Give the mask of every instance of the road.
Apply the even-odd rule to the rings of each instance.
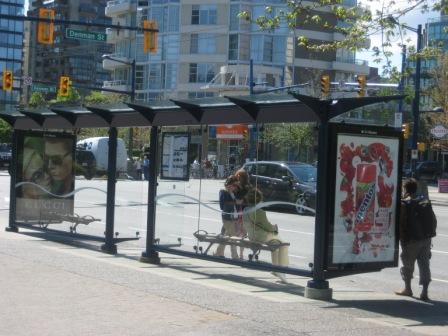
[[[181,249],[192,251],[196,241],[191,233],[200,230],[205,230],[209,232],[220,232],[221,222],[218,200],[218,193],[222,186],[223,180],[191,180],[187,182],[159,181],[158,195],[168,195],[158,200],[156,219],[156,238],[160,238],[160,244],[176,244],[180,238],[182,242]],[[121,246],[144,249],[146,228],[147,199],[147,183],[143,181],[135,181],[119,180],[116,186],[115,231],[119,233],[119,237],[135,237],[137,231],[142,239],[117,246],[120,250]],[[314,217],[269,211],[268,216],[271,222],[279,225],[281,237],[291,243],[289,253],[291,266],[302,269],[308,269],[308,264],[313,261],[314,231]],[[75,213],[81,215],[91,215],[102,220],[86,226],[78,226],[78,232],[102,236],[105,228],[106,200],[106,181],[77,179],[75,188],[79,190],[75,198]],[[448,201],[446,205],[435,205],[434,209],[438,219],[438,235],[434,238],[431,265],[433,280],[430,290],[430,296],[448,300],[448,224]],[[390,268],[379,272],[349,276],[330,280],[343,283],[348,280],[351,286],[359,286],[360,290],[368,290],[390,292],[400,288],[402,284],[398,268]],[[9,209],[9,176],[0,171],[0,216],[7,217]],[[68,231],[68,225],[56,224],[51,227]],[[259,259],[269,261],[269,254],[263,251]],[[414,282],[414,292],[418,293],[417,278]]]

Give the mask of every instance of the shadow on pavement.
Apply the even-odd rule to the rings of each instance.
[[[443,326],[448,325],[448,303],[441,301],[432,301],[426,302],[420,301],[415,298],[415,301],[407,300],[337,300],[333,300],[336,306],[325,307],[325,309],[342,309],[346,308],[362,310],[377,314],[386,317],[390,317],[411,320],[414,322],[407,325]]]

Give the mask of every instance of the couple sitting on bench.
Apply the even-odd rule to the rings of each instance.
[[[244,202],[244,208],[242,216],[242,222],[245,233],[251,242],[272,245],[271,256],[273,265],[287,267],[289,262],[288,259],[288,244],[282,242],[278,234],[278,226],[271,224],[267,218],[266,213],[262,208],[257,208],[256,205],[262,202],[262,194],[258,189],[252,188],[245,193]],[[233,214],[232,209],[236,209],[239,204],[233,195],[238,193],[239,184],[231,178],[226,181],[226,202],[221,202],[221,194],[224,195],[221,191],[220,196],[220,203],[223,211],[222,215],[223,223],[222,234],[228,236],[233,236],[238,235],[238,229],[237,216]],[[225,243],[220,243],[214,255],[224,256]],[[230,245],[232,258],[237,258],[236,245]],[[286,281],[284,274],[273,272],[275,276],[279,277],[282,282]]]

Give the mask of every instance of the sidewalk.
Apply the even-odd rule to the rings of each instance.
[[[436,186],[428,186],[428,191],[429,197],[433,205],[434,204],[435,205],[448,206],[448,193],[439,193],[438,191],[438,187]]]
[[[245,335],[364,335],[447,335],[448,304],[444,302],[423,303],[413,299],[346,286],[347,281],[331,281],[334,292],[333,302],[314,301],[302,297],[307,278],[288,276],[290,285],[278,284],[269,273],[245,269],[233,266],[162,254],[162,266],[139,263],[136,259],[140,254],[140,250],[126,250],[116,257],[89,250],[42,240],[35,236],[23,233],[17,234],[3,231],[5,223],[0,223],[0,310],[0,336],[41,335],[208,335]]]

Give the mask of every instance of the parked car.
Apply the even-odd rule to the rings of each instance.
[[[4,168],[9,168],[9,167],[11,163],[12,153],[12,149],[11,144],[5,143],[0,143],[0,168],[6,167]]]
[[[263,194],[264,201],[278,201],[291,203],[308,207],[315,209],[316,199],[316,190],[317,168],[310,164],[295,162],[262,161],[256,162],[247,162],[242,168],[248,172],[252,184],[257,186]],[[296,207],[297,213],[302,214],[307,212],[302,208]]]
[[[415,172],[415,176],[417,179],[421,179],[433,181],[437,181],[437,180],[440,176],[442,172],[442,168],[439,162],[435,161],[424,161],[422,162],[418,162],[416,165]]]

